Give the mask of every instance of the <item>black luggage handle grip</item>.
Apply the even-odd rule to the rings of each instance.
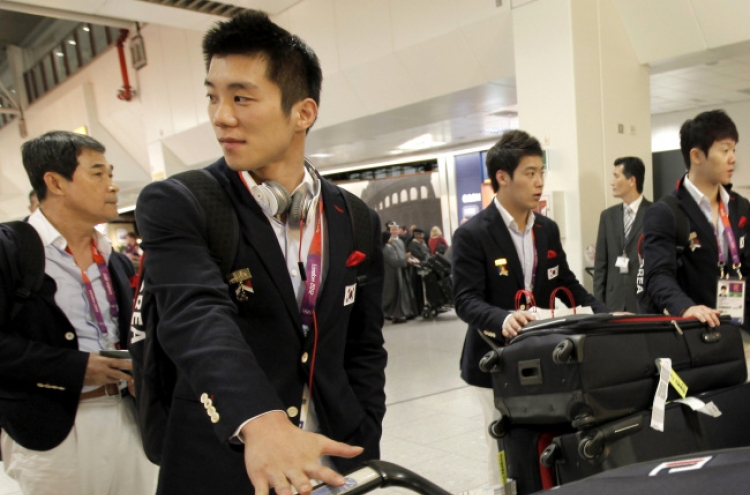
[[[344,486],[338,487],[327,485],[319,485],[313,490],[311,495],[360,495],[376,489],[393,486],[406,488],[423,495],[451,495],[450,493],[421,476],[409,470],[395,464],[384,461],[374,460],[366,462],[363,468],[345,475],[346,482]]]

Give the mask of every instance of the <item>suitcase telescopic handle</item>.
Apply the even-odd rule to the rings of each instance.
[[[384,461],[375,460],[366,462],[364,467],[345,475],[346,483],[341,488],[328,485],[320,485],[313,490],[311,495],[360,495],[371,491],[375,489],[393,486],[406,488],[422,495],[451,495],[450,493],[421,476],[407,469],[395,464]]]

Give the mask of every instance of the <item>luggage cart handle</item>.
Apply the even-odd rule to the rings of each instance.
[[[345,475],[346,483],[340,487],[328,485],[319,485],[313,490],[311,495],[361,495],[375,489],[393,486],[406,488],[423,495],[451,495],[450,493],[421,476],[409,470],[395,464],[384,461],[375,460],[366,462],[363,468]]]

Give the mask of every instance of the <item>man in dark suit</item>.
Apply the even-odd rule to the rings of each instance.
[[[713,326],[718,326],[721,303],[717,297],[718,284],[727,285],[741,296],[739,276],[746,278],[750,272],[750,245],[747,241],[750,205],[747,199],[731,191],[731,181],[736,163],[735,148],[739,135],[734,123],[721,109],[702,113],[684,123],[680,130],[680,145],[687,172],[671,194],[676,200],[676,212],[663,200],[655,203],[645,216],[642,251],[644,260],[644,290],[639,305],[643,312],[660,313],[665,311],[674,316],[694,317]],[[735,315],[747,324],[750,291],[745,290],[744,309]],[[688,221],[690,228],[684,228],[688,239],[677,239],[677,224]],[[732,280],[720,279],[727,276],[734,278],[736,283],[732,285]],[[728,301],[738,299],[729,296]]]
[[[566,287],[571,291],[577,305],[591,306],[597,312],[606,312],[607,308],[586,291],[569,268],[561,243],[558,226],[550,219],[534,214],[544,187],[544,168],[539,141],[522,130],[506,132],[488,152],[486,160],[487,170],[495,195],[491,204],[458,228],[453,237],[452,271],[456,313],[468,326],[461,361],[461,376],[468,384],[487,389],[480,394],[487,424],[497,417],[493,400],[491,377],[479,369],[479,361],[491,349],[478,334],[478,329],[501,345],[518,334],[534,317],[515,308],[516,293],[524,289],[531,292],[540,307],[548,308],[552,291],[557,287]],[[494,439],[489,437],[491,482],[499,482],[497,462],[497,447]]]
[[[126,347],[132,302],[129,278],[134,274],[130,260],[113,250],[109,239],[95,230],[93,226],[117,218],[117,186],[112,179],[112,167],[104,156],[104,147],[92,138],[68,132],[51,132],[26,142],[22,148],[23,163],[41,205],[17,231],[2,227],[0,239],[0,421],[5,469],[26,494],[85,495],[113,494],[134,495],[152,493],[156,482],[156,468],[145,458],[134,418],[134,404],[125,387],[132,379],[124,371],[132,368],[129,360],[103,357],[98,353]],[[26,299],[19,297],[23,279],[34,273],[24,262],[31,263],[37,249],[45,273],[40,290],[32,290]]]
[[[601,213],[597,239],[594,272],[594,294],[596,298],[606,304],[610,310],[637,313],[636,277],[639,266],[638,242],[642,233],[644,214],[651,204],[642,194],[645,174],[645,167],[641,159],[634,157],[622,157],[615,160],[612,184],[614,197],[622,199],[623,203],[607,208]]]
[[[244,274],[242,282],[228,282],[207,248],[205,217],[187,189],[177,181],[167,180],[149,185],[141,194],[136,211],[148,273],[146,280],[159,308],[158,340],[179,371],[163,451],[158,494],[206,493],[221,494],[253,493],[266,495],[271,487],[278,495],[310,494],[312,478],[341,486],[345,480],[330,467],[345,471],[378,456],[385,407],[384,372],[387,358],[382,335],[382,251],[377,213],[369,209],[371,231],[363,234],[372,245],[372,264],[366,284],[357,283],[357,266],[364,254],[356,250],[348,206],[341,190],[320,177],[304,158],[305,136],[317,117],[322,75],[317,57],[303,41],[271,22],[263,12],[247,11],[211,29],[203,39],[209,118],[225,156],[207,168],[225,190],[237,214],[241,234],[232,274]]]

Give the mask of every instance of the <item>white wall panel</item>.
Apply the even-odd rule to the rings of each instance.
[[[455,4],[456,12],[458,20],[460,26],[463,26],[487,19],[494,16],[503,15],[510,16],[510,1],[505,1],[501,7],[497,7],[496,0],[453,0]]]
[[[459,31],[454,31],[423,43],[406,48],[397,53],[399,57],[418,87],[422,100],[479,85],[486,82],[482,77],[478,59],[469,47]]]
[[[199,80],[193,77],[191,70],[195,65],[190,60],[201,59],[201,52],[189,53],[186,49],[186,41],[185,31],[173,28],[161,27],[161,36],[162,50],[165,55],[162,61],[165,77],[157,87],[149,90],[157,90],[169,99],[170,104],[173,132],[180,132],[193,127],[197,124],[197,110],[194,96],[195,92],[195,87]]]
[[[750,3],[746,0],[689,0],[703,36],[709,49],[740,42],[750,40]]]
[[[300,3],[286,11],[284,17],[288,20],[288,24],[284,27],[304,40],[315,52],[320,60],[325,75],[339,70],[339,55],[336,37],[336,20],[334,10],[334,0],[308,0]]]
[[[213,162],[222,155],[222,151],[217,141],[212,127],[210,123],[205,122],[197,126],[179,133],[174,134],[162,140],[164,147],[171,151],[175,158],[179,161],[181,165],[187,168],[194,168],[199,164],[206,162]]]
[[[396,51],[421,43],[454,30],[458,27],[458,12],[454,0],[389,0],[391,15],[391,20],[393,28],[393,46]]]
[[[365,62],[383,57],[393,51],[393,44],[390,12],[383,0],[334,0],[336,29],[340,68],[342,69],[363,64]]]
[[[184,31],[185,35],[185,50],[187,54],[187,60],[189,67],[188,77],[190,81],[186,81],[192,91],[194,106],[195,104],[197,123],[208,122],[207,106],[208,102],[204,83],[206,75],[206,67],[204,61],[202,50],[202,45],[203,33],[196,31]]]
[[[148,113],[148,117],[143,119],[147,142],[151,143],[174,132],[173,128],[172,111],[169,99],[166,94],[165,82],[169,80],[169,75],[166,69],[166,60],[171,54],[165,53],[162,38],[163,29],[159,26],[151,25],[145,27],[142,31],[148,59],[148,65],[139,70],[138,75],[141,89],[139,97]]]
[[[325,128],[330,125],[343,122],[367,115],[367,110],[364,104],[359,98],[344,74],[340,72],[324,75],[324,79],[318,118],[313,128],[312,133],[317,129]]]
[[[513,33],[512,20],[509,10],[503,11],[497,9],[500,14],[490,16],[462,26],[460,31],[471,52],[473,53],[477,60],[484,78],[488,81],[495,81],[515,76],[515,64],[513,44]]]
[[[706,46],[704,38],[693,11],[690,0],[614,0],[618,12],[621,17],[641,63],[648,63],[704,50]],[[720,0],[709,0],[713,4],[719,4]]]
[[[418,100],[424,96],[424,88],[417,85],[406,66],[395,55],[391,54],[376,60],[372,60],[365,64],[345,69],[343,73],[347,80],[362,103],[367,113],[375,113],[389,109],[400,107]],[[328,93],[335,98],[335,93]]]

